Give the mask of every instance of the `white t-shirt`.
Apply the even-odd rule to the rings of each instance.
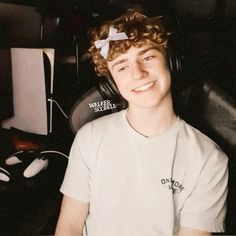
[[[213,232],[222,232],[226,209],[225,203],[227,194],[227,182],[228,178],[227,157],[213,141],[184,121],[180,119],[167,131],[163,134],[148,138],[143,136],[134,130],[128,123],[126,119],[126,110],[106,116],[88,123],[78,131],[71,149],[68,165],[63,183],[61,187],[61,193],[73,197],[82,201],[90,203],[89,215],[86,221],[86,235],[91,236],[155,236],[174,235],[181,226]]]

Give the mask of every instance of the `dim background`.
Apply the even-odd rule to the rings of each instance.
[[[87,57],[88,40],[87,33],[89,29],[98,25],[105,20],[113,19],[119,16],[128,8],[134,8],[150,16],[164,16],[166,24],[172,34],[171,55],[178,65],[172,72],[178,102],[177,106],[182,117],[208,135],[221,146],[228,156],[230,173],[229,186],[228,209],[226,224],[226,234],[236,234],[236,210],[235,206],[236,196],[235,190],[236,182],[236,101],[236,0],[230,0],[88,0],[84,1],[54,0],[26,1],[0,1],[0,123],[14,116],[14,112],[10,48],[53,48],[55,52],[54,67],[54,87],[53,98],[61,107],[55,106],[53,113],[53,131],[45,135],[37,134],[13,127],[9,129],[0,126],[0,165],[11,172],[11,181],[7,183],[0,182],[0,235],[49,235],[54,233],[56,221],[59,213],[61,197],[59,190],[67,162],[66,158],[55,154],[51,154],[49,168],[32,179],[26,179],[22,177],[22,172],[34,157],[31,153],[25,153],[26,162],[18,166],[8,167],[4,164],[7,157],[17,150],[13,139],[16,135],[38,143],[43,150],[58,150],[67,155],[75,134],[70,120],[74,110],[78,109],[78,114],[86,113],[86,110],[80,110],[76,105],[83,95],[93,87],[97,88],[100,80],[96,75],[90,61]],[[46,92],[49,97],[50,77],[50,63],[44,58]]]

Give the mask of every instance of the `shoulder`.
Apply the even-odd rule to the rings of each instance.
[[[222,160],[223,161],[227,159],[227,157],[220,147],[214,141],[199,130],[195,128],[186,122],[182,120],[181,121],[181,127],[179,131],[179,139],[181,144],[191,155],[195,157],[198,156],[200,160],[204,162],[210,157],[214,156],[218,161]]]
[[[106,131],[104,129],[104,128],[108,128],[111,126],[117,126],[120,122],[122,118],[122,113],[123,115],[124,110],[121,111],[107,115],[101,117],[91,121],[85,124],[78,132],[80,134],[86,133],[89,132],[98,133]]]
[[[124,110],[118,112],[103,116],[87,123],[82,127],[79,129],[76,135],[75,140],[79,140],[84,143],[87,142],[91,143],[96,143],[104,137],[108,132],[113,131],[115,132],[115,128],[120,126],[121,123]]]
[[[92,166],[96,158],[96,154],[99,148],[104,141],[104,137],[111,136],[110,133],[111,134],[115,135],[116,131],[115,132],[114,127],[120,127],[120,122],[122,119],[122,112],[123,111],[104,116],[96,119],[87,123],[82,127],[79,129],[76,135],[71,148],[70,154],[70,158],[72,157],[77,158],[78,155],[81,156],[88,166]]]

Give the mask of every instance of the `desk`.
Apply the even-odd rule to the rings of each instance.
[[[49,158],[49,165],[47,169],[41,172],[33,178],[27,179],[23,176],[23,171],[29,163],[21,163],[14,166],[7,167],[7,169],[11,174],[11,178],[10,182],[0,182],[0,235],[5,236],[33,236],[54,234],[55,227],[59,213],[62,195],[59,191],[60,186],[63,179],[65,170],[67,163],[67,159],[57,155],[51,156]]]

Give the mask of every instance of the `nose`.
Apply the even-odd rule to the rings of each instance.
[[[135,63],[134,63],[132,67],[133,71],[133,79],[135,80],[139,80],[145,78],[147,74],[147,72],[145,68],[141,63],[137,62]]]

